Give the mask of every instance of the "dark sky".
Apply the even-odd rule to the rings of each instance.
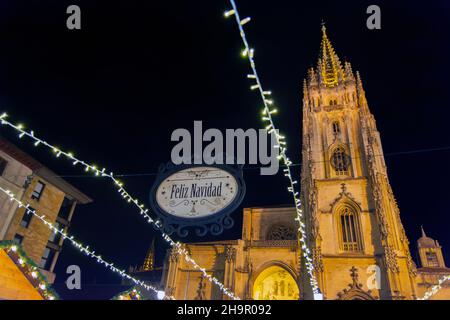
[[[41,137],[65,149],[71,150],[81,158],[106,167],[118,174],[155,173],[159,164],[170,160],[170,133],[177,128],[192,128],[194,120],[202,120],[205,128],[259,128],[261,103],[257,94],[249,90],[248,62],[240,57],[241,42],[234,19],[223,19],[223,12],[230,7],[227,0],[169,1],[14,1],[0,1],[0,112],[7,111],[13,120],[24,123]],[[370,108],[376,119],[386,154],[450,146],[448,127],[449,111],[450,3],[446,1],[263,1],[237,0],[241,15],[253,17],[246,29],[255,53],[258,70],[266,88],[272,90],[280,113],[275,122],[287,137],[290,158],[296,163],[301,162],[301,87],[307,68],[316,63],[321,37],[320,22],[325,19],[329,36],[341,60],[347,59],[361,73]],[[84,172],[61,159],[56,159],[42,148],[34,149],[30,141],[20,141],[6,128],[0,132],[61,175],[83,175],[65,178],[94,199],[95,203],[77,208],[70,231],[78,239],[121,267],[141,264],[155,232],[118,194],[107,179],[84,176]],[[420,235],[420,224],[424,225],[428,235],[440,241],[450,265],[450,247],[448,207],[450,172],[448,168],[450,154],[448,150],[386,156],[390,179],[415,257],[415,241]],[[282,174],[272,177],[260,176],[258,170],[246,170],[247,195],[241,207],[292,203]],[[120,278],[80,253],[66,243],[56,268],[58,282],[64,282],[66,266],[73,264],[81,265],[84,285],[117,284]],[[142,175],[123,179],[131,192],[147,203],[154,175]],[[69,31],[66,27],[66,7],[77,3],[82,9],[82,31]],[[366,29],[366,7],[377,3],[382,9],[382,29],[373,31]],[[239,238],[241,230],[241,209],[234,214],[237,226],[221,235],[221,239]],[[162,264],[166,246],[157,234],[158,264]]]

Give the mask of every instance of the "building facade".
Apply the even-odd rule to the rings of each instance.
[[[442,248],[439,243],[439,242],[427,236],[423,228],[422,229],[422,237],[417,242],[417,249],[420,263],[420,267],[417,270],[417,276],[416,280],[418,293],[421,298],[429,289],[431,285],[437,283],[443,276],[450,275],[450,268],[447,268],[444,259],[442,252]],[[442,283],[442,289],[433,297],[436,299],[450,299],[450,281]]]
[[[73,186],[11,143],[2,138],[0,142],[0,160],[3,169],[0,181],[2,188],[10,190],[25,204],[27,204],[39,214],[44,214],[46,219],[58,227],[67,230],[74,213],[75,208],[78,203],[83,204],[91,203],[91,199]],[[11,240],[21,245],[28,257],[37,264],[50,283],[54,283],[55,275],[53,271],[62,247],[63,240],[60,235],[54,233],[40,221],[30,214],[26,214],[24,208],[19,208],[10,201],[3,192],[0,192],[0,240]]]
[[[300,286],[305,279],[301,277],[300,258],[301,252],[297,244],[295,223],[294,219],[296,214],[294,208],[244,208],[242,236],[240,240],[236,240],[189,244],[185,247],[198,264],[205,268],[207,272],[215,277],[238,296],[247,299],[275,299],[296,300],[300,298]],[[196,269],[175,251],[171,251],[167,259],[166,267],[163,274],[163,281],[167,295],[172,295],[177,299],[229,299],[218,288],[202,276],[201,272]]]
[[[151,243],[144,260],[141,266],[130,266],[128,269],[128,273],[136,279],[142,281],[146,284],[151,286],[163,292],[161,285],[162,272],[163,268],[155,265],[155,237]],[[156,300],[160,299],[157,293],[149,290],[140,290],[140,297],[145,300]],[[132,281],[124,278],[121,284],[128,285],[135,285]]]
[[[402,224],[399,210],[389,181],[380,138],[374,117],[370,112],[359,73],[354,73],[349,62],[341,64],[323,25],[320,52],[317,66],[309,70],[303,86],[303,135],[301,187],[309,247],[312,253],[315,273],[323,299],[359,300],[412,300],[422,296],[444,275],[450,274],[450,270],[445,267],[441,249],[438,243],[424,235],[418,242],[418,249],[422,266],[418,270],[410,254],[409,242]],[[197,263],[202,266],[239,297],[246,299],[312,299],[313,295],[297,241],[294,208],[249,208],[244,210],[242,237],[238,240],[190,244],[185,246]],[[222,293],[173,251],[168,257],[163,280],[167,294],[171,294],[177,299],[227,299]],[[450,299],[450,286],[446,284],[435,298]]]

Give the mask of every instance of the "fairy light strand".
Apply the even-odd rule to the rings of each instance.
[[[15,197],[15,195],[9,190],[0,187],[0,191],[4,192],[10,199],[10,201],[13,201],[17,203],[19,208],[24,207],[26,214],[31,214],[37,218],[52,231],[59,234],[66,240],[67,240],[76,248],[81,252],[92,258],[97,260],[98,263],[102,264],[110,270],[131,281],[147,290],[151,290],[158,294],[159,290],[152,286],[147,284],[143,281],[139,280],[128,274],[123,270],[121,270],[113,265],[113,263],[108,262],[99,255],[95,253],[95,251],[90,250],[88,246],[84,246],[80,243],[75,240],[74,237],[65,232],[63,228],[59,229],[52,223],[45,219],[45,215],[40,215],[27,204],[26,205]],[[175,299],[171,296],[164,295],[166,299],[174,300]]]
[[[281,135],[275,127],[272,115],[278,111],[272,107],[273,101],[267,97],[271,95],[271,91],[264,90],[256,69],[254,57],[254,49],[250,47],[243,26],[251,20],[250,18],[245,18],[241,20],[236,4],[234,0],[229,0],[233,9],[224,13],[225,19],[234,15],[239,29],[240,35],[244,45],[244,49],[242,52],[242,57],[247,57],[251,67],[252,73],[246,77],[256,83],[249,88],[252,90],[258,90],[260,94],[264,107],[262,120],[267,122],[266,130],[270,134],[274,134],[276,138],[276,146],[279,150],[279,160],[282,160],[286,167],[283,171],[289,182],[288,192],[292,193],[296,209],[297,216],[295,219],[299,225],[298,229],[301,247],[307,271],[312,289],[314,294],[318,294],[319,290],[316,278],[314,274],[314,270],[313,261],[311,257],[311,253],[308,247],[306,238],[305,225],[303,222],[303,211],[299,194],[295,189],[295,185],[297,181],[293,179],[291,171],[292,162],[288,157],[286,153],[287,149],[287,144],[284,136]]]
[[[442,289],[442,285],[447,281],[450,281],[450,275],[445,275],[438,280],[438,284],[432,286],[430,290],[426,292],[422,298],[418,298],[417,300],[428,300],[433,296],[439,291]]]
[[[148,223],[153,224],[161,233],[163,239],[181,255],[183,255],[186,261],[192,265],[195,269],[200,271],[206,279],[219,287],[221,291],[229,297],[235,300],[239,300],[241,299],[223,285],[217,278],[207,273],[206,269],[197,264],[195,260],[191,258],[188,251],[182,243],[175,241],[163,230],[163,226],[160,220],[155,220],[148,214],[149,210],[144,204],[139,202],[138,198],[134,198],[124,187],[122,182],[116,179],[113,172],[107,172],[105,168],[99,169],[96,165],[90,164],[74,156],[73,153],[64,151],[57,147],[36,136],[33,130],[25,131],[22,124],[15,125],[6,119],[7,114],[3,113],[0,117],[1,124],[9,126],[19,133],[19,138],[27,137],[33,140],[35,148],[40,145],[45,146],[51,150],[57,158],[65,158],[70,160],[74,166],[77,165],[84,167],[85,173],[92,172],[95,176],[99,176],[110,178],[116,188],[125,201],[133,205],[139,210],[140,215],[144,217]]]

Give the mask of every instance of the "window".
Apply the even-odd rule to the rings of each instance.
[[[19,234],[15,234],[14,239],[13,237],[13,242],[18,245],[21,245],[23,241],[24,237],[23,236]]]
[[[73,200],[68,199],[70,198],[65,197],[63,201],[59,211],[58,216],[59,217],[68,221],[69,220],[69,216],[72,208],[73,202]]]
[[[341,210],[339,214],[340,230],[340,239],[341,249],[344,251],[362,251],[362,244],[359,225],[358,221],[357,216],[354,210],[346,206]]]
[[[6,168],[8,162],[4,159],[0,157],[0,176],[2,176]]]
[[[29,224],[30,224],[33,214],[28,212],[29,211],[25,210],[21,221],[20,224],[22,227],[27,228],[28,228]],[[28,208],[32,211],[35,211],[35,209],[31,207]]]
[[[339,147],[334,150],[334,151],[331,158],[331,164],[335,171],[336,175],[348,175],[349,163],[349,159],[343,147]]]
[[[332,124],[332,126],[333,134],[336,135],[340,133],[340,126],[338,121],[334,121]]]
[[[56,252],[48,247],[46,247],[44,251],[43,255],[39,264],[39,267],[43,269],[48,270],[50,269],[53,258]]]
[[[53,231],[49,238],[49,241],[55,244],[59,244],[59,240],[61,239],[61,234],[57,232]],[[62,229],[62,227],[61,223],[57,222],[55,222],[54,225],[58,230]]]
[[[45,184],[40,181],[39,180],[36,184],[34,189],[31,195],[31,198],[39,201],[40,198],[43,192],[45,185]]]
[[[426,256],[427,262],[429,267],[439,267],[439,264],[436,253],[434,252],[426,252]]]

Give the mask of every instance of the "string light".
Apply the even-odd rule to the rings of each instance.
[[[315,296],[320,293],[319,292],[318,284],[314,274],[314,268],[310,250],[308,249],[304,223],[302,222],[303,218],[303,211],[300,198],[299,197],[299,193],[294,190],[294,179],[293,179],[290,167],[292,165],[292,161],[288,157],[286,153],[287,149],[287,144],[284,136],[280,135],[273,121],[272,115],[276,113],[276,109],[269,107],[273,104],[273,100],[267,99],[266,96],[271,94],[271,91],[264,91],[258,75],[254,58],[254,54],[246,54],[252,70],[252,74],[248,75],[247,78],[254,80],[256,83],[250,87],[252,91],[258,89],[264,105],[263,116],[264,114],[263,121],[268,123],[265,128],[269,134],[274,134],[280,153],[279,160],[283,161],[286,167],[284,170],[285,176],[288,178],[289,182],[288,192],[292,194],[296,208],[297,215],[295,219],[299,225],[298,231],[299,233],[299,239],[307,271],[312,289]],[[243,26],[251,20],[250,18],[240,19],[239,13],[236,4],[234,0],[229,0],[233,9],[227,12],[233,12],[233,14],[225,15],[226,18],[234,14],[242,41],[244,45],[244,52],[248,53],[252,50],[249,45]]]
[[[26,214],[31,214],[37,218],[42,222],[52,231],[61,235],[64,239],[69,241],[76,248],[81,252],[94,259],[99,263],[110,269],[112,271],[131,281],[147,290],[151,290],[158,294],[159,290],[154,287],[150,285],[145,284],[144,282],[133,277],[128,274],[123,270],[121,270],[114,266],[113,263],[108,262],[99,255],[94,253],[96,252],[91,250],[90,251],[89,246],[84,246],[80,243],[75,240],[73,236],[69,236],[64,230],[63,228],[59,229],[53,224],[45,219],[45,215],[39,215],[35,210],[31,209],[29,205],[26,205],[15,197],[13,193],[9,190],[5,189],[0,186],[0,191],[4,192],[11,200],[17,203],[19,208],[24,207]],[[42,282],[39,286],[41,290],[46,290],[46,284]],[[167,299],[175,299],[171,296],[166,296]],[[19,259],[19,264],[23,264],[22,259]],[[17,249],[14,247],[16,249],[11,249],[14,251]]]
[[[142,296],[138,290],[134,288],[132,288],[115,296],[110,300],[142,300]],[[164,292],[162,292],[163,294],[162,298],[160,300],[165,298]],[[157,295],[159,295],[161,292],[162,291],[158,291]]]
[[[161,233],[164,240],[180,254],[184,256],[186,261],[201,272],[206,279],[219,287],[221,291],[229,297],[235,300],[239,300],[241,299],[223,285],[217,278],[207,273],[206,269],[197,264],[194,259],[191,258],[187,249],[180,242],[176,242],[167,234],[163,231],[163,227],[161,221],[155,220],[148,214],[149,210],[143,204],[139,202],[138,198],[134,198],[124,187],[122,182],[115,178],[113,172],[107,173],[105,168],[99,170],[96,165],[90,164],[74,156],[72,152],[66,152],[35,136],[35,134],[23,130],[23,126],[15,125],[6,119],[7,115],[8,114],[4,113],[0,116],[1,125],[6,125],[16,130],[19,134],[29,138],[35,141],[35,145],[38,140],[40,144],[49,148],[58,158],[62,156],[71,161],[74,166],[79,165],[83,167],[85,172],[93,172],[95,176],[100,176],[109,178],[117,189],[123,199],[138,209],[140,215],[144,217],[148,223],[153,224]]]
[[[424,296],[421,298],[416,299],[418,300],[428,300],[433,296],[440,290],[442,289],[442,284],[447,281],[450,281],[450,275],[446,275],[439,279],[438,284],[434,285],[430,290],[426,292]]]

